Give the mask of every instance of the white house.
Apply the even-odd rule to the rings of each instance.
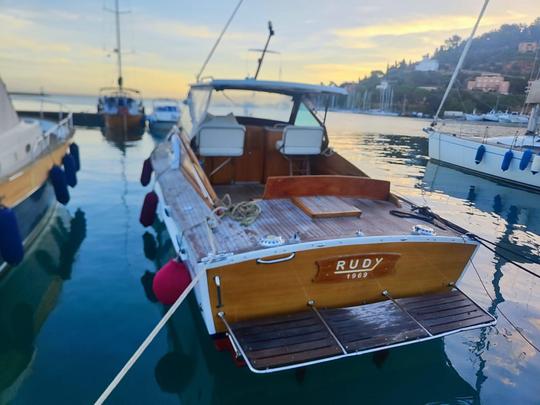
[[[425,55],[422,60],[422,61],[417,64],[416,63],[415,70],[418,71],[426,72],[433,71],[438,71],[439,67],[439,63],[438,60],[429,58],[429,55]]]

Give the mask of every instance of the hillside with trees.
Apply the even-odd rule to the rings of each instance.
[[[534,52],[519,53],[519,43],[534,42],[540,45],[540,17],[530,25],[516,24],[506,24],[495,30],[484,34],[474,39],[462,70],[445,106],[445,110],[450,110],[487,112],[493,108],[504,110],[518,111],[522,109],[525,97],[525,92],[528,80],[537,78],[540,74],[540,53],[538,49]],[[364,109],[379,108],[381,90],[377,87],[385,80],[392,89],[392,110],[401,113],[420,112],[431,115],[436,111],[446,86],[462,52],[465,45],[465,40],[456,35],[448,39],[430,55],[425,55],[438,61],[440,68],[436,71],[419,71],[414,68],[419,62],[396,61],[385,71],[372,71],[370,76],[365,77],[357,82],[341,84],[349,90],[349,97],[338,100],[338,107],[350,109]],[[467,82],[486,72],[501,74],[510,84],[508,95],[467,89]]]

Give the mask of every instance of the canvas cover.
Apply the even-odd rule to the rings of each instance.
[[[540,80],[536,80],[531,83],[531,86],[527,96],[526,103],[531,104],[540,104]]]
[[[4,82],[0,79],[0,136],[4,133],[18,124],[19,120],[17,115],[14,109],[10,98],[7,92]]]

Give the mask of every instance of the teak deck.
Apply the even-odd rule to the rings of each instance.
[[[417,219],[399,218],[391,215],[390,211],[397,208],[393,202],[364,198],[341,196],[333,196],[332,200],[349,211],[358,210],[362,215],[355,211],[355,217],[338,216],[314,218],[305,212],[290,198],[284,198],[256,200],[261,209],[261,214],[252,225],[245,227],[227,217],[223,218],[220,224],[212,233],[213,241],[210,241],[208,231],[205,227],[206,218],[211,216],[211,210],[192,185],[193,180],[186,175],[185,170],[169,170],[170,154],[163,144],[154,152],[152,164],[158,174],[162,194],[169,207],[169,213],[193,246],[194,260],[198,261],[211,253],[238,253],[260,249],[259,240],[269,235],[280,235],[287,241],[297,233],[303,242],[341,238],[354,237],[360,232],[367,236],[399,235],[410,234],[413,226],[421,222]],[[243,199],[247,199],[251,190],[257,194],[261,187],[248,184],[216,186],[216,192],[228,192],[234,196],[236,187],[242,194]],[[437,228],[437,234],[444,236],[456,236],[454,232],[449,229],[444,230]],[[276,178],[275,182],[283,182],[283,178]],[[401,210],[409,210],[408,206],[403,206]],[[212,252],[217,246],[218,252]]]
[[[332,309],[312,309],[299,313],[240,322],[229,325],[229,335],[235,345],[239,346],[248,364],[253,371],[260,372],[274,371],[283,368],[292,368],[321,361],[381,350],[402,345],[436,338],[470,328],[491,325],[496,321],[458,289],[442,293],[386,301],[353,307]]]

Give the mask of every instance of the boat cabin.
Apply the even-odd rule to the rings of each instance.
[[[330,153],[328,137],[323,118],[317,116],[315,105],[327,105],[331,98],[348,94],[342,88],[293,83],[249,80],[218,80],[192,85],[187,102],[190,108],[190,114],[183,122],[184,129],[189,130],[191,146],[201,161],[206,174],[213,185],[237,185],[243,183],[266,184],[269,177],[280,176],[333,174],[321,164]],[[347,166],[350,175],[364,175],[343,160],[342,165]]]
[[[139,90],[113,87],[101,88],[97,107],[98,113],[101,113],[111,115],[115,115],[124,112],[130,115],[136,115],[141,113],[144,109]]]

